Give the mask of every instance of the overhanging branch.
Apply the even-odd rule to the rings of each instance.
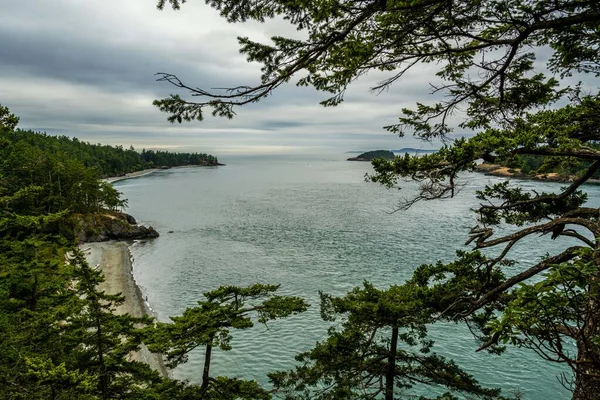
[[[508,279],[503,283],[488,291],[481,297],[474,302],[472,304],[469,310],[461,314],[462,317],[470,315],[494,299],[500,294],[508,290],[519,283],[531,278],[536,275],[554,265],[569,261],[577,256],[577,252],[584,248],[580,246],[573,246],[559,254],[545,259],[531,268]]]

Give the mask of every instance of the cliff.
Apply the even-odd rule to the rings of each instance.
[[[108,241],[109,240],[127,240],[153,238],[159,237],[159,233],[152,227],[148,227],[137,224],[137,221],[130,215],[118,212],[104,212],[106,213],[83,214],[77,214],[73,216],[74,233],[79,243]]]

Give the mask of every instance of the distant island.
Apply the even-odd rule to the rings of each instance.
[[[438,149],[426,149],[406,148],[401,148],[403,149],[395,150],[390,150],[391,152],[396,153],[408,153],[425,154],[434,153],[438,151]]]
[[[438,151],[438,149],[422,149],[412,148],[403,148],[395,150],[377,150],[374,152],[390,152],[396,154],[402,154],[406,153],[413,154],[427,154],[434,153]],[[364,154],[372,153],[373,152],[355,151],[348,151],[347,154],[360,154],[360,156],[354,158],[360,158]]]
[[[365,152],[356,157],[352,157],[347,159],[347,161],[371,161],[376,158],[383,158],[387,160],[392,160],[395,156],[393,152],[388,150],[376,150],[372,151]]]

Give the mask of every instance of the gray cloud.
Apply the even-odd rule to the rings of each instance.
[[[380,127],[396,122],[402,107],[412,107],[416,101],[427,101],[432,68],[427,66],[410,74],[402,83],[377,96],[368,90],[386,75],[376,72],[362,78],[348,90],[346,101],[336,108],[324,108],[318,105],[328,94],[288,84],[264,101],[239,110],[236,119],[227,120],[209,117],[201,123],[170,125],[165,116],[151,105],[152,100],[174,91],[169,85],[155,82],[154,72],[173,72],[191,84],[207,88],[257,83],[260,73],[258,65],[248,64],[238,52],[236,36],[248,36],[255,40],[266,41],[273,35],[302,36],[282,19],[267,23],[227,24],[216,12],[200,2],[189,2],[181,12],[157,12],[152,0],[132,0],[119,2],[62,0],[50,2],[39,0],[7,0],[0,16],[0,102],[21,116],[21,127],[78,137],[86,141],[141,147],[191,149],[216,153],[309,151],[318,152],[420,146],[413,138],[399,139]]]

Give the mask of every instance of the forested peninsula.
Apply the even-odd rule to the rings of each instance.
[[[107,399],[194,398],[184,394],[194,386],[171,379],[131,355],[142,349],[142,340],[147,340],[153,321],[141,311],[134,314],[118,312],[126,298],[105,290],[104,277],[97,264],[90,266],[78,246],[81,242],[158,236],[157,232],[150,228],[138,226],[134,218],[122,212],[127,203],[116,189],[101,178],[151,167],[189,165],[216,165],[216,157],[204,154],[174,153],[150,150],[139,153],[132,149],[90,144],[63,136],[57,137],[15,128],[20,120],[5,107],[0,106],[0,347],[0,392],[3,398],[18,399]],[[124,270],[114,274],[131,274]],[[128,298],[129,305],[137,300]]]
[[[98,144],[93,144],[65,136],[54,136],[44,133],[27,130],[16,129],[9,135],[3,135],[5,139],[17,145],[30,153],[38,153],[49,159],[56,160],[66,156],[79,162],[83,167],[93,169],[100,178],[118,176],[146,169],[166,167],[186,166],[190,165],[211,166],[221,165],[216,157],[206,153],[182,153],[157,150],[149,150],[143,149],[140,153],[132,147],[126,149],[121,146],[114,146]]]

